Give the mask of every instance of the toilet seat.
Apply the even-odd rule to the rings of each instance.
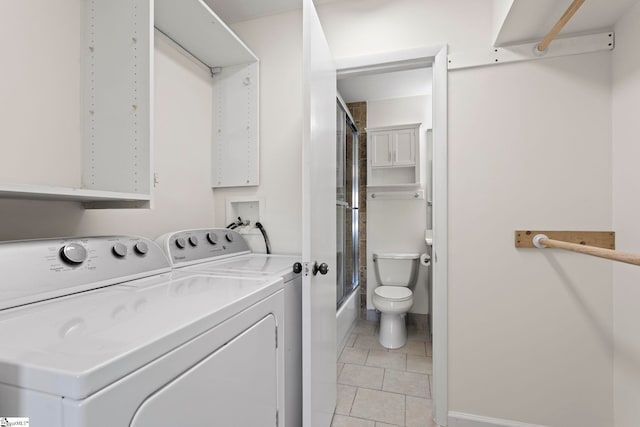
[[[395,286],[379,286],[374,289],[375,295],[383,299],[392,301],[397,302],[407,301],[411,299],[413,295],[412,291],[407,287]]]

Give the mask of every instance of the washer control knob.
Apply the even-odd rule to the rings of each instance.
[[[141,241],[139,242],[137,242],[134,247],[135,252],[139,254],[140,255],[144,255],[148,252],[149,248],[147,244],[145,242]]]
[[[112,248],[112,250],[113,254],[118,257],[121,258],[125,257],[127,254],[128,249],[125,245],[119,242],[117,244],[116,242]]]
[[[186,242],[184,238],[180,237],[178,237],[175,242],[176,246],[180,249],[184,249],[186,246]]]
[[[83,245],[79,243],[70,243],[63,246],[60,251],[61,257],[65,262],[72,264],[80,264],[87,259],[87,251]]]
[[[225,237],[228,242],[233,242],[234,237],[232,233],[228,232],[230,233],[226,233]]]
[[[195,247],[196,246],[197,246],[199,242],[197,237],[195,236],[190,236],[188,239],[190,245]]]
[[[212,232],[208,232],[206,236],[208,241],[213,245],[217,244],[218,240],[218,235]]]

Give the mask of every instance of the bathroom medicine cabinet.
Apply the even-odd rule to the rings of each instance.
[[[113,208],[150,207],[153,183],[153,91],[154,27],[210,69],[213,81],[214,127],[212,145],[212,186],[242,186],[258,184],[258,58],[202,0],[83,0],[84,34],[82,45],[83,99],[82,175],[80,188],[44,185],[0,184],[0,197],[11,198],[78,201],[88,208]]]
[[[419,139],[421,123],[370,128],[366,128],[367,138],[367,171],[367,187],[388,188],[396,188],[400,189],[420,186],[420,143]]]

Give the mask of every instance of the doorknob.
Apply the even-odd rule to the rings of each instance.
[[[296,274],[298,274],[302,272],[302,264],[299,262],[295,262],[293,265],[293,272]]]
[[[320,263],[322,264],[318,265],[317,260],[314,264],[313,269],[313,274],[315,277],[319,271],[323,276],[327,274],[329,270],[329,266],[325,263]]]

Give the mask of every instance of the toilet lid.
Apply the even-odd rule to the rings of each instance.
[[[412,292],[409,288],[405,287],[397,286],[379,286],[374,289],[374,293],[379,297],[397,301],[402,301],[410,299],[412,296]]]

